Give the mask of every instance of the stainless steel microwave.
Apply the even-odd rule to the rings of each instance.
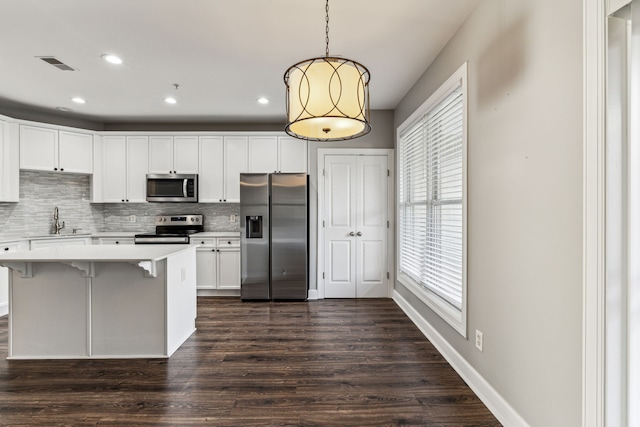
[[[198,174],[146,174],[146,180],[147,184],[146,187],[147,191],[146,200],[149,202],[198,202]]]

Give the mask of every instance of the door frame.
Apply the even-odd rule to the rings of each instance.
[[[318,160],[317,169],[318,185],[317,244],[317,299],[325,299],[325,285],[323,276],[325,264],[324,250],[325,240],[323,223],[325,203],[324,198],[325,186],[325,182],[323,173],[325,161],[325,157],[329,155],[347,155],[360,156],[375,155],[379,156],[383,155],[387,156],[387,162],[389,174],[387,193],[387,214],[389,225],[387,232],[387,267],[389,272],[387,297],[391,299],[393,292],[393,285],[395,281],[395,160],[395,149],[355,149],[351,148],[333,149],[318,149]]]

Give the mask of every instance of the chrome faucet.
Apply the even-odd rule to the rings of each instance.
[[[59,212],[57,207],[55,207],[54,210],[53,218],[54,220],[55,234],[60,234],[60,230],[64,228],[65,228],[65,224],[64,220],[60,225],[59,218]]]

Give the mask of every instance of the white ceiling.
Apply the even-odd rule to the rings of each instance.
[[[0,0],[0,104],[22,104],[30,108],[56,111],[56,107],[72,108],[70,115],[106,122],[172,121],[176,122],[284,122],[285,114],[283,74],[288,67],[301,60],[325,55],[325,0]],[[479,0],[330,0],[330,53],[360,62],[371,72],[370,93],[372,109],[394,109],[466,18]],[[37,56],[53,56],[78,71],[62,71],[40,60]],[[117,66],[104,62],[100,57],[104,52],[122,56],[124,64]],[[88,103],[79,106],[69,100],[74,96],[84,97]],[[257,104],[256,98],[267,96],[272,101],[266,106]],[[169,105],[162,101],[165,96],[174,96],[179,104]]]

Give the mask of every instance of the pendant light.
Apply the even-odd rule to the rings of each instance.
[[[366,67],[353,60],[329,56],[329,4],[326,0],[326,56],[314,58],[299,62],[288,69],[284,76],[286,87],[287,117],[286,133],[294,137],[314,141],[337,141],[353,139],[367,134],[371,129],[369,121],[369,90],[368,86],[370,75]]]

